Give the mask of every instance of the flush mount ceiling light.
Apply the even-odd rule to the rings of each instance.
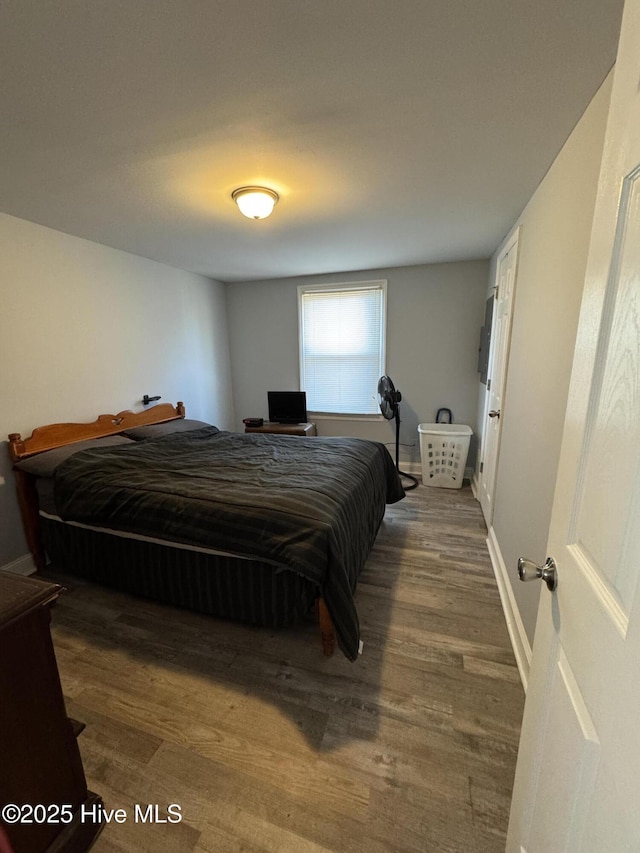
[[[247,217],[253,219],[263,219],[269,216],[279,198],[278,194],[274,191],[268,188],[253,186],[246,186],[235,189],[232,193],[232,198],[238,206],[242,214]]]

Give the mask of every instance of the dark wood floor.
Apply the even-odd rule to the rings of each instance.
[[[107,806],[127,809],[127,824],[107,826],[95,846],[95,851],[206,851],[210,853],[459,853],[503,851],[524,696],[511,648],[486,548],[482,515],[468,488],[454,491],[420,487],[388,511],[357,592],[365,654],[353,665],[340,655],[323,658],[315,625],[279,632],[247,628],[149,602],[64,578],[69,587],[53,612],[53,635],[69,714],[88,724],[79,741],[90,788],[102,796]],[[180,823],[135,824],[134,804],[159,804],[162,817],[168,804],[179,804],[183,818]]]

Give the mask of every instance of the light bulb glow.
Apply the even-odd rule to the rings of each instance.
[[[263,219],[269,216],[279,198],[278,194],[274,191],[263,187],[242,187],[233,191],[232,198],[237,204],[242,214],[248,218],[253,219]]]

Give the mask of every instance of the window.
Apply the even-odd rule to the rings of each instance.
[[[318,286],[302,286],[298,288],[299,310],[300,375],[301,387],[307,394],[308,411],[344,414],[378,414],[377,383],[385,371],[386,280],[369,282]]]

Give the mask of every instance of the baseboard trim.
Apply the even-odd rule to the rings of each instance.
[[[496,535],[493,527],[489,527],[487,545],[497,583],[507,627],[523,687],[526,694],[532,655],[532,650],[522,621]]]
[[[401,469],[413,475],[420,475],[422,470],[420,462],[416,462],[404,461],[400,458],[399,463]]]
[[[36,572],[36,567],[30,554],[28,554],[0,567],[0,571],[6,571],[27,576]]]

